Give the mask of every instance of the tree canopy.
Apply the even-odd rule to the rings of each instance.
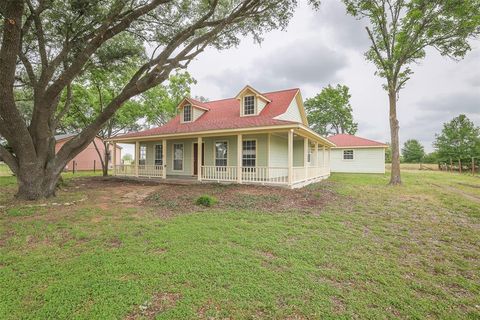
[[[410,139],[405,142],[403,147],[402,150],[403,161],[407,163],[421,163],[425,155],[424,147],[422,146],[418,140],[414,139]]]
[[[242,37],[251,36],[257,41],[261,41],[263,34],[273,29],[284,28],[291,17],[296,4],[296,0],[191,0],[117,0],[95,1],[73,0],[8,0],[1,3],[0,14],[3,18],[0,27],[0,134],[12,148],[12,152],[0,145],[0,155],[16,175],[19,182],[18,196],[27,199],[35,199],[54,195],[56,183],[66,163],[87,146],[99,131],[127,101],[168,80],[172,71],[185,67],[208,47],[223,49],[237,45]],[[124,48],[121,42],[109,52],[106,48],[107,42],[127,34],[131,35],[138,43],[146,44],[154,50],[139,60],[130,77],[116,80],[122,81],[121,90],[111,97],[97,117],[82,129],[77,136],[71,139],[56,153],[54,135],[71,106],[73,82],[91,67],[91,61],[100,64],[107,61],[112,65],[121,64],[125,55]],[[30,101],[28,112],[21,112],[24,99]]]
[[[473,157],[480,157],[480,128],[478,127],[469,119],[465,115],[461,114],[443,125],[442,133],[436,135],[436,139],[434,143],[439,160],[447,162],[451,159],[454,161],[460,160],[461,161],[465,160],[468,161]]]
[[[329,85],[314,97],[306,100],[305,104],[309,125],[318,133],[326,136],[334,134],[346,133],[354,135],[357,131],[358,124],[353,121],[353,110],[349,100],[350,100],[349,88],[347,86],[338,84],[336,87]]]
[[[427,48],[434,48],[443,55],[458,59],[463,58],[467,52],[471,50],[470,40],[477,37],[480,33],[480,1],[476,0],[394,0],[343,0],[347,8],[347,12],[358,18],[364,18],[368,23],[366,30],[371,42],[371,47],[366,53],[366,59],[372,62],[376,67],[376,74],[386,80],[384,86],[388,93],[389,99],[389,112],[392,154],[392,167],[390,184],[401,184],[400,169],[399,124],[397,116],[397,102],[399,93],[411,76],[413,72],[410,66],[418,62],[425,57]]]

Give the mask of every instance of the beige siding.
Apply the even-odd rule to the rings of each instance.
[[[276,117],[276,119],[283,120],[292,121],[300,123],[303,123],[299,107],[297,103],[296,99],[293,99],[286,111],[286,112]]]
[[[282,137],[272,134],[270,141],[270,167],[288,167],[288,141],[286,136]]]
[[[193,144],[197,142],[197,139],[180,139],[176,140],[167,140],[167,157],[166,162],[168,175],[193,175]],[[227,141],[228,145],[228,166],[237,166],[237,135],[234,136],[215,137],[203,138],[205,155],[204,157],[205,165],[210,166],[215,165],[215,141]],[[256,135],[244,135],[243,140],[252,139],[257,140],[257,166],[267,166],[267,134],[260,134]],[[173,170],[173,143],[184,143],[184,156],[183,171],[177,171]],[[153,165],[155,160],[155,145],[163,143],[160,141],[156,141],[154,142],[141,142],[140,146],[146,146],[146,165]]]
[[[226,136],[224,137],[204,138],[205,146],[205,165],[210,166],[215,165],[215,142],[226,141],[227,143],[227,166],[237,166],[237,136]]]
[[[197,120],[200,116],[204,114],[204,112],[205,112],[207,111],[197,108],[193,107],[192,110],[193,108],[193,121]]]
[[[332,149],[331,160],[331,172],[337,172],[362,173],[385,173],[385,153],[384,148],[346,148],[344,149]],[[343,160],[343,150],[354,150],[354,160]]]
[[[256,98],[257,104],[257,114],[260,114],[265,107],[266,106],[266,102],[262,99]]]

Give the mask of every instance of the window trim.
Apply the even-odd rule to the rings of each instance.
[[[226,166],[224,167],[228,167],[229,165],[229,151],[230,145],[229,147],[229,142],[230,141],[221,139],[222,140],[214,140],[213,146],[214,156],[214,166],[217,167],[216,162],[217,158],[216,145],[218,143],[222,143],[222,142],[226,143],[227,147],[227,149]],[[223,167],[222,165],[221,167]]]
[[[242,116],[253,116],[257,115],[257,100],[256,95],[250,94],[248,95],[244,95],[242,98],[242,108],[241,113],[242,111]],[[253,105],[254,103],[253,109],[253,113],[251,114],[246,114],[245,111],[245,98],[247,98],[248,97],[253,97]]]
[[[184,172],[185,166],[185,147],[184,143],[172,143],[172,171],[177,172]],[[175,146],[178,145],[182,145],[182,168],[181,170],[177,169],[175,169]]]
[[[242,160],[241,167],[244,168],[254,168],[258,167],[258,139],[254,139],[246,138],[247,139],[242,139]],[[243,159],[244,161],[243,154],[243,142],[245,141],[255,141],[255,166],[251,167],[252,166],[243,166]]]
[[[154,145],[154,166],[158,166],[163,166],[165,162],[163,158],[163,143],[159,143]],[[160,146],[162,150],[161,151],[161,159],[157,159],[157,146]],[[161,160],[162,162],[162,164],[158,164],[158,165],[156,163],[157,160]]]
[[[188,123],[193,121],[193,106],[190,104],[185,104],[183,107],[182,113],[182,117],[183,123]],[[185,120],[185,108],[188,107],[189,107],[190,113],[190,120]]]
[[[343,149],[342,154],[342,160],[345,161],[351,161],[355,160],[355,154],[354,149]],[[347,151],[351,151],[352,153],[352,159],[346,159],[345,156],[345,152]]]
[[[313,149],[311,145],[308,146],[307,157],[307,162],[308,164],[312,164],[313,156]]]
[[[145,166],[147,163],[147,145],[145,144],[140,144],[139,147],[139,154],[138,165],[141,166]],[[145,151],[144,156],[145,154],[145,158],[143,159],[142,158],[142,147],[143,147]],[[141,162],[142,160],[144,161],[143,164]]]

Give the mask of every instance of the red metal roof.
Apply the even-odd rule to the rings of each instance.
[[[180,115],[178,115],[163,126],[138,132],[130,133],[115,138],[121,138],[140,137],[156,135],[182,133],[189,133],[213,130],[247,128],[291,124],[296,122],[274,119],[274,118],[284,113],[299,90],[298,88],[266,93],[262,94],[272,101],[267,104],[258,116],[240,116],[240,101],[234,98],[207,102],[203,102],[196,101],[200,106],[210,109],[203,113],[198,119],[192,122],[184,123],[180,123]]]
[[[331,136],[327,138],[329,140],[334,143],[337,147],[386,147],[387,145],[383,143],[363,138],[352,135],[346,134],[336,134],[338,135]]]

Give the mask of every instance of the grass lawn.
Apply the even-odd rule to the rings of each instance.
[[[335,174],[328,180],[299,190],[290,190],[260,187],[214,185],[178,186],[106,180],[88,177],[68,178],[57,198],[32,204],[12,200],[16,184],[12,177],[0,177],[0,259],[0,319],[61,319],[307,319],[330,318],[388,319],[401,318],[480,319],[480,178],[440,172],[412,172],[403,173],[405,185],[395,188],[387,186],[388,177],[383,175]],[[218,198],[218,204],[210,209],[195,205],[195,199],[204,193]]]
[[[0,162],[0,177],[3,176],[10,176],[11,174],[11,172],[7,165],[2,162]]]

